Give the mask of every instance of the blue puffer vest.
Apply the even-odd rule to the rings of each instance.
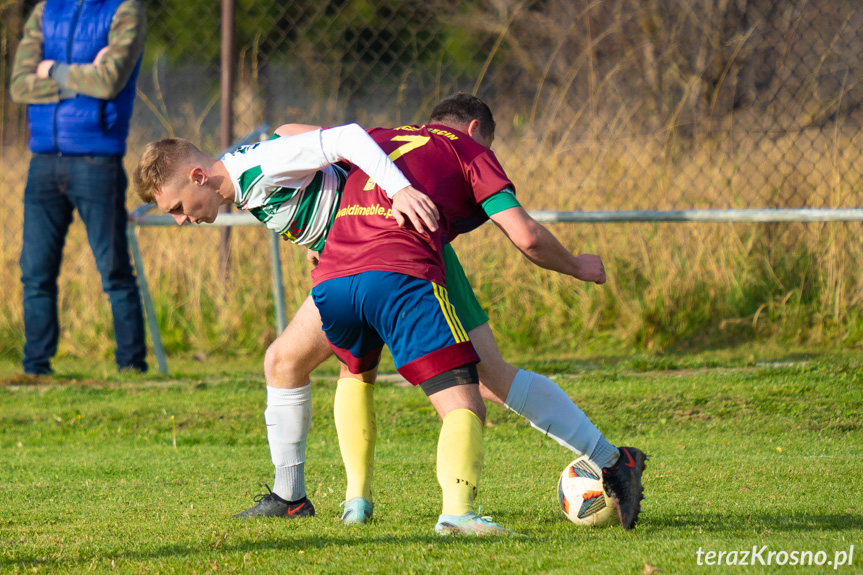
[[[140,58],[130,79],[114,100],[104,100],[79,94],[75,97],[52,104],[32,104],[28,106],[28,118],[31,135],[29,142],[30,150],[35,153],[59,153],[71,155],[124,155],[135,94],[135,85],[140,65]],[[99,51],[108,45],[108,37],[113,17],[118,7],[125,0],[47,0],[42,20],[43,44],[43,59],[70,64],[91,64]]]

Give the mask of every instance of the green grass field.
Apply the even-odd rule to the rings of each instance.
[[[551,373],[614,443],[639,445],[652,457],[645,475],[647,499],[637,532],[576,527],[563,518],[556,499],[557,475],[574,456],[511,413],[495,406],[489,409],[485,463],[479,501],[483,512],[526,538],[444,539],[433,533],[441,499],[433,468],[439,422],[421,391],[382,382],[376,392],[379,430],[374,523],[348,529],[338,521],[345,482],[331,414],[335,384],[327,367],[314,385],[314,420],[308,448],[307,484],[318,515],[312,519],[239,521],[230,516],[246,508],[272,475],[263,422],[264,388],[258,361],[207,362],[173,361],[171,379],[154,375],[120,378],[109,366],[78,360],[60,360],[56,379],[34,384],[14,375],[16,365],[0,366],[0,573],[214,573],[643,573],[646,562],[666,573],[777,572],[811,573],[834,569],[831,565],[783,567],[771,566],[699,566],[697,552],[766,549],[761,556],[767,561],[769,552],[824,551],[825,563],[854,547],[853,564],[838,567],[840,573],[863,572],[863,367],[858,356],[824,353],[797,357],[741,354],[534,362],[532,369]]]

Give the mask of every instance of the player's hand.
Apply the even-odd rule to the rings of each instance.
[[[592,254],[581,254],[575,258],[578,265],[577,273],[573,276],[583,281],[599,284],[605,283],[606,279],[605,269],[600,256]]]
[[[311,263],[313,268],[319,264],[319,260],[320,252],[309,249],[306,254],[306,259]]]
[[[54,60],[43,60],[37,65],[36,74],[37,78],[45,79],[49,78],[49,74],[54,63]]]
[[[427,228],[431,233],[438,229],[439,212],[435,204],[427,195],[408,185],[394,194],[392,212],[400,228],[404,227],[408,219],[417,231],[422,231],[423,227]]]

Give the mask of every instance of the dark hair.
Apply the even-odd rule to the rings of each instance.
[[[491,110],[487,104],[477,97],[465,92],[457,92],[441,100],[432,111],[429,118],[429,123],[438,123],[462,125],[468,124],[473,120],[479,121],[481,135],[486,138],[494,137],[495,123]]]

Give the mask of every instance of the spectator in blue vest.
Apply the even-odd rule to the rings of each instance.
[[[13,68],[10,92],[14,101],[28,104],[29,145],[32,155],[24,196],[23,246],[20,261],[22,273],[25,340],[23,359],[24,372],[32,374],[52,374],[51,361],[56,352],[58,341],[57,283],[65,238],[75,210],[83,221],[104,289],[110,299],[117,348],[115,358],[120,370],[147,371],[144,327],[140,296],[130,260],[126,235],[127,213],[125,207],[127,180],[122,162],[136,90],[135,86],[146,35],[146,15],[139,0],[45,0],[37,4],[26,23]]]

